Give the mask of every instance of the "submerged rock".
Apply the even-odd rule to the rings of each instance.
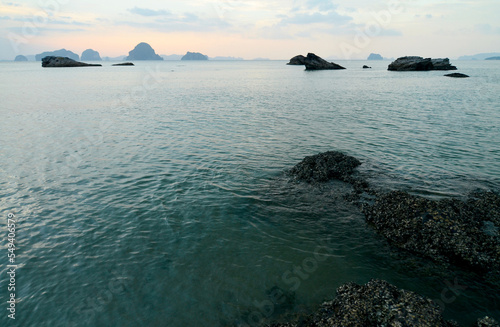
[[[304,65],[305,63],[305,57],[302,55],[298,55],[294,57],[290,59],[290,61],[286,64],[289,65]]]
[[[490,317],[486,316],[486,317],[480,319],[479,318],[474,326],[475,327],[500,327],[500,324],[494,319]]]
[[[450,73],[452,74],[447,74],[443,76],[449,77],[458,78],[468,78],[469,76],[465,74],[459,73]]]
[[[442,70],[457,70],[457,68],[449,63],[449,59],[447,58],[431,59],[433,58],[424,58],[417,56],[408,56],[406,57],[401,57],[393,62],[388,66],[388,70],[393,71],[419,71]]]
[[[304,60],[304,65],[306,66],[306,70],[328,70],[345,69],[345,68],[339,65],[332,62],[329,62],[316,55],[313,53],[308,53],[307,57]]]
[[[405,192],[394,191],[378,197],[373,205],[364,205],[363,209],[367,222],[373,225],[377,232],[383,236],[393,245],[397,247],[442,263],[450,263],[473,270],[488,273],[494,276],[500,274],[500,237],[495,232],[500,226],[500,196],[491,192],[474,193],[468,200],[448,199],[437,201],[411,195]]]
[[[383,280],[373,279],[363,286],[353,283],[344,284],[337,289],[337,294],[334,300],[323,303],[318,311],[297,321],[283,324],[274,324],[269,326],[278,327],[291,327],[306,326],[323,327],[340,326],[347,327],[370,326],[378,326],[397,327],[401,326],[426,327],[447,327],[458,326],[455,322],[445,321],[441,314],[441,308],[430,299],[413,292],[398,288]]]
[[[76,67],[97,66],[103,66],[100,64],[90,64],[81,62],[65,57],[64,57],[47,56],[42,59],[42,67]]]

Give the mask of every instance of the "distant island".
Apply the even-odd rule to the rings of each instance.
[[[51,56],[56,57],[67,57],[76,61],[80,59],[78,54],[75,53],[71,51],[64,49],[53,51],[44,52],[40,54],[35,55],[35,59],[36,61],[40,61],[45,57]]]
[[[15,61],[28,61],[28,58],[22,55],[17,55],[14,60]]]
[[[500,53],[496,52],[492,53],[481,53],[473,55],[463,56],[459,57],[458,60],[484,60],[491,57],[495,57],[500,56]]]
[[[368,56],[367,60],[383,60],[383,57],[379,54],[372,53]]]
[[[494,56],[496,57],[491,57],[484,59],[487,60],[500,60],[500,56]]]
[[[208,60],[208,56],[204,55],[200,53],[194,52],[188,52],[180,59],[183,60]]]
[[[140,42],[134,49],[129,52],[129,55],[123,60],[164,60],[162,57],[155,53],[155,50],[148,44],[144,42]]]
[[[100,61],[102,60],[98,52],[91,49],[88,49],[84,51],[81,56],[81,60],[94,61]]]
[[[244,59],[240,57],[224,56],[215,56],[217,57],[209,58],[209,60],[231,61],[239,61],[244,60]]]
[[[182,55],[173,54],[171,55],[161,55],[161,57],[165,60],[169,61],[182,60],[180,59],[184,56]]]

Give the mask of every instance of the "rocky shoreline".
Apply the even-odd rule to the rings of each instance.
[[[390,245],[406,253],[430,260],[449,269],[462,269],[479,274],[486,281],[497,285],[500,281],[500,195],[491,191],[480,191],[470,194],[465,200],[455,199],[432,200],[400,191],[383,192],[370,188],[369,183],[356,173],[356,168],[362,164],[358,159],[335,151],[331,151],[306,157],[288,172],[292,181],[313,184],[325,183],[331,180],[338,180],[352,185],[355,192],[346,198],[359,204],[361,212],[365,215],[366,223],[387,240]],[[312,326],[316,327],[331,326],[459,326],[455,321],[444,321],[437,305],[429,299],[410,291],[402,290],[382,280],[373,280],[362,286],[350,282],[338,288],[336,298],[323,304],[317,312],[294,318],[286,323],[277,323],[265,326],[279,327]],[[474,326],[500,326],[492,317],[485,317],[478,320]],[[371,200],[361,197],[363,193],[370,195]]]

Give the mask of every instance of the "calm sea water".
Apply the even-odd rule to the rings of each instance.
[[[106,61],[103,68],[42,69],[39,63],[0,63],[0,205],[3,223],[0,262],[0,325],[37,326],[213,326],[254,325],[285,313],[306,310],[333,296],[337,287],[348,281],[363,283],[377,277],[438,300],[445,294],[444,315],[467,325],[486,313],[500,319],[500,294],[497,286],[487,284],[478,276],[456,271],[438,273],[418,260],[410,262],[396,253],[366,225],[358,208],[342,199],[351,189],[340,183],[331,183],[319,188],[290,182],[285,173],[305,156],[329,150],[343,151],[362,160],[361,172],[379,189],[401,189],[433,198],[461,197],[476,189],[500,191],[500,62],[453,62],[469,79],[443,78],[443,72],[387,72],[388,62],[369,62],[372,70],[362,70],[363,61],[338,61],[348,70],[307,72],[302,67],[286,66],[284,61],[238,62],[178,62],[137,62],[135,67],[112,67]],[[16,214],[16,321],[8,320],[7,213]],[[269,292],[275,287],[294,294],[289,305],[270,305]],[[456,296],[446,291],[451,282],[467,286]]]

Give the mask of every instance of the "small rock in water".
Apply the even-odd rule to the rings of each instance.
[[[307,57],[304,59],[304,63],[306,68],[306,70],[330,70],[345,69],[345,68],[335,63],[327,61],[318,56],[313,53],[308,53]]]
[[[328,152],[306,157],[289,172],[299,180],[305,181],[309,183],[318,182],[325,182],[332,179],[337,179],[343,181],[349,181],[348,177],[353,173],[355,168],[361,164],[359,160],[355,158],[336,151],[328,151]]]
[[[458,78],[468,78],[469,76],[465,74],[459,73],[450,73],[452,74],[447,74],[443,76],[449,77]]]
[[[111,66],[134,66],[134,64],[130,62],[124,62],[126,63],[120,63],[114,64]]]

